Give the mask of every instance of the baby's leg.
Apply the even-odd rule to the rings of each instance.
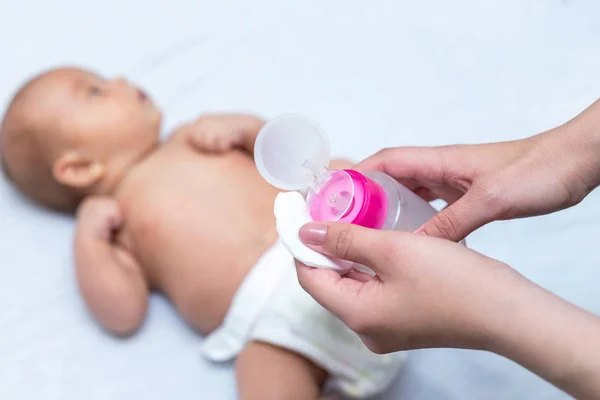
[[[237,357],[236,366],[236,373],[239,398],[243,400],[311,400],[320,398],[320,391],[327,376],[326,372],[307,359],[296,353],[262,342],[250,342]]]

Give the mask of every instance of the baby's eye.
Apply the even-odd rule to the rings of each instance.
[[[95,86],[90,88],[90,95],[93,96],[99,96],[101,93],[101,89],[98,87]]]

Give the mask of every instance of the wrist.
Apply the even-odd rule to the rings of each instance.
[[[580,121],[574,119],[558,127],[531,138],[536,141],[534,146],[537,159],[553,170],[553,176],[559,180],[569,192],[571,205],[575,204],[584,198],[600,184],[600,137],[583,128]]]
[[[503,285],[507,288],[499,290],[505,294],[496,296],[493,300],[494,305],[492,314],[489,318],[485,327],[488,340],[486,349],[492,352],[506,357],[513,360],[512,354],[514,350],[514,346],[519,337],[526,335],[533,316],[529,314],[536,312],[535,307],[530,307],[531,291],[536,290],[535,285],[524,278],[515,282],[511,285]]]
[[[504,347],[507,341],[506,334],[512,334],[514,329],[519,329],[520,325],[514,323],[515,313],[522,309],[521,293],[526,291],[529,285],[534,285],[508,265],[502,264],[497,268],[493,265],[485,265],[490,269],[488,279],[485,279],[486,284],[482,284],[487,290],[485,300],[480,302],[475,315],[475,331],[480,333],[480,340],[476,348],[505,356]]]
[[[580,132],[580,145],[582,149],[583,172],[588,178],[591,191],[600,184],[600,100],[595,102],[582,113],[573,120],[573,130]]]
[[[564,124],[552,130],[548,134],[548,142],[563,153],[561,159],[565,161],[565,167],[566,179],[580,179],[588,193],[600,184],[600,99],[591,105],[578,115]]]

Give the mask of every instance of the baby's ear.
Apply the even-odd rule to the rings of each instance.
[[[91,160],[76,153],[67,153],[58,158],[53,165],[53,176],[58,182],[66,186],[82,189],[88,188],[99,181],[103,177],[105,172],[105,168],[103,164]]]

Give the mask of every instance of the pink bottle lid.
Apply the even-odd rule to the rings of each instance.
[[[309,190],[307,197],[307,206],[312,219],[316,221],[327,221],[351,223],[369,228],[380,229],[385,221],[388,206],[386,194],[381,186],[354,170],[332,170],[322,175]]]
[[[254,157],[257,168],[263,178],[275,187],[286,190],[298,190],[306,195],[307,209],[313,220],[346,222],[376,229],[381,228],[385,220],[388,206],[386,194],[381,186],[355,170],[326,170],[330,160],[330,146],[326,135],[319,125],[304,116],[292,114],[277,117],[267,122],[257,136],[254,152]]]

